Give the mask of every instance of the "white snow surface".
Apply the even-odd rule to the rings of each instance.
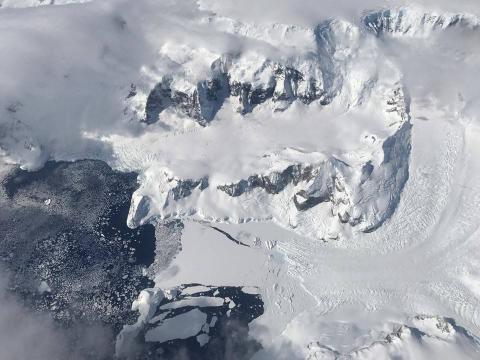
[[[0,0],[0,7],[5,8],[24,8],[41,6],[50,5],[64,5],[76,3],[84,3],[92,0]]]
[[[210,290],[210,288],[206,286],[200,285],[193,285],[195,286],[190,286],[182,289],[181,291],[182,295],[192,295],[197,294],[202,292],[206,292]]]
[[[158,308],[162,310],[167,309],[175,309],[188,306],[203,307],[215,307],[222,306],[224,302],[222,298],[203,296],[199,296],[195,297],[187,297],[181,300],[174,302],[168,303]]]
[[[162,324],[153,329],[149,330],[145,335],[145,340],[148,342],[164,342],[177,339],[185,339],[197,335],[201,330],[207,319],[207,314],[197,309],[194,309],[187,312],[168,319],[164,320]]]
[[[458,359],[479,357],[480,315],[480,231],[480,87],[480,36],[478,4],[459,1],[455,10],[448,2],[410,4],[375,1],[345,6],[346,12],[337,11],[327,0],[321,17],[308,0],[303,7],[284,0],[258,2],[272,13],[233,6],[231,1],[96,1],[73,5],[36,7],[41,1],[3,1],[0,13],[0,154],[2,162],[30,169],[40,168],[47,159],[101,158],[117,169],[139,171],[139,187],[132,200],[129,226],[172,218],[183,219],[182,250],[166,269],[155,275],[156,288],[143,290],[133,307],[140,315],[136,324],[125,326],[116,342],[117,355],[124,355],[165,296],[172,297],[182,283],[256,288],[264,301],[265,313],[250,324],[250,335],[264,346],[255,359],[326,359],[338,357],[365,359]],[[212,62],[233,53],[229,75],[233,80],[250,82],[254,89],[268,86],[274,64],[284,64],[321,79],[318,83],[334,95],[328,104],[265,101],[246,114],[237,112],[238,99],[227,97],[213,120],[205,127],[173,108],[164,110],[155,124],[142,124],[148,93],[166,76],[172,77],[172,89],[192,94],[198,82],[210,78]],[[289,183],[275,195],[257,187],[235,197],[218,188],[256,176],[274,176],[292,165],[310,166],[318,170],[314,178]],[[159,326],[145,334],[148,342],[197,336],[206,322],[206,314],[197,309],[172,318],[158,318]],[[300,211],[291,200],[303,191],[319,192],[329,190],[329,200]],[[208,176],[208,188],[195,187],[186,197],[174,198],[174,190],[186,180],[197,180]],[[240,246],[209,226],[213,224],[249,246]],[[321,45],[315,39],[318,24],[324,30]],[[137,95],[127,98],[133,84]],[[208,337],[197,338],[202,345]]]

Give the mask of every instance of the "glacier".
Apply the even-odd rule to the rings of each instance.
[[[137,321],[125,324],[115,340],[117,358],[135,358],[139,337],[155,352],[171,341],[181,340],[207,350],[216,335],[215,323],[241,312],[238,298],[264,302],[248,323],[248,338],[254,342],[246,353],[254,359],[304,359],[477,358],[480,351],[478,233],[480,218],[479,108],[480,9],[462,4],[454,12],[448,4],[373,1],[357,6],[355,15],[324,11],[297,19],[294,3],[282,1],[269,13],[249,14],[214,0],[186,1],[19,1],[0,0],[0,49],[5,55],[0,62],[0,162],[6,169],[15,164],[33,172],[50,161],[102,160],[117,171],[138,173],[138,186],[132,194],[126,223],[131,230],[155,226],[155,249],[152,262],[142,270],[153,284],[136,295],[131,309],[139,314]],[[45,51],[55,43],[55,54]],[[277,12],[287,6],[286,15]]]

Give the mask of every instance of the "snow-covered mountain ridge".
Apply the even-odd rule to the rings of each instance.
[[[425,38],[431,35],[435,31],[441,31],[453,27],[460,27],[475,31],[479,30],[480,24],[479,20],[476,16],[469,14],[439,13],[433,12],[429,13],[415,7],[411,8],[403,8],[384,10],[368,14],[364,17],[363,21],[366,27],[370,29],[375,33],[379,35],[383,35],[388,34],[394,36],[421,37]]]
[[[384,48],[389,36],[422,36],[460,26],[475,32],[479,20],[472,15],[426,13],[416,6],[366,13],[357,23],[344,20],[326,20],[313,27],[274,23],[253,24],[206,12],[193,20],[189,26],[199,27],[227,44],[211,46],[202,43],[162,40],[149,66],[143,66],[140,77],[123,86],[125,102],[122,116],[114,111],[111,123],[138,129],[139,123],[150,124],[141,128],[141,138],[148,142],[159,136],[164,140],[143,151],[137,137],[124,132],[105,135],[105,130],[83,128],[81,136],[113,146],[117,167],[135,169],[142,173],[142,185],[133,199],[129,224],[134,226],[158,216],[162,218],[191,216],[218,221],[239,221],[271,219],[298,232],[324,239],[338,237],[352,228],[369,232],[379,226],[393,213],[408,175],[410,137],[408,89],[394,58]],[[7,104],[7,121],[2,125],[14,134],[2,140],[4,152],[15,161],[42,162],[52,153],[62,158],[89,156],[104,158],[97,146],[91,150],[80,143],[80,150],[63,148],[59,141],[40,140],[27,119],[22,118],[24,101],[17,100]],[[293,182],[281,176],[290,166],[314,167],[314,174]],[[245,149],[242,153],[221,151],[226,132],[236,134]],[[173,161],[178,155],[173,152],[173,146],[182,148],[195,147],[195,154],[189,154],[187,163]],[[257,185],[272,176],[282,183],[281,190],[273,192]],[[179,188],[178,181],[188,187],[188,196],[169,198],[169,192]],[[116,31],[128,31],[128,22],[115,14]],[[243,194],[231,197],[226,189],[241,183]],[[286,135],[274,130],[278,118],[289,119],[282,122]],[[305,226],[316,218],[326,218],[330,219],[314,226]],[[208,177],[208,186],[194,187],[190,186]],[[353,123],[348,139],[339,135]],[[117,102],[121,100],[117,85],[112,94],[118,93]],[[293,113],[305,120],[293,121]],[[262,198],[262,206],[258,206],[257,195]],[[300,136],[287,136],[293,130]],[[322,160],[310,161],[319,154]],[[209,125],[210,129],[203,131],[200,127]],[[330,166],[332,161],[342,166]],[[236,119],[235,126],[228,118]],[[299,206],[302,201],[309,206]],[[326,134],[338,133],[333,137]]]
[[[270,219],[305,234],[314,234],[322,239],[339,238],[344,222],[368,232],[381,225],[393,212],[408,174],[408,159],[410,143],[409,106],[400,73],[389,60],[381,58],[381,51],[369,34],[356,25],[343,21],[328,21],[310,29],[276,24],[258,29],[251,25],[213,17],[205,22],[243,39],[251,39],[277,47],[280,57],[273,61],[266,49],[222,55],[208,64],[199,67],[195,49],[166,44],[160,50],[160,61],[167,62],[174,71],[163,75],[159,72],[160,81],[148,95],[141,90],[145,85],[134,85],[127,101],[132,117],[150,124],[159,123],[168,132],[176,129],[170,118],[192,119],[201,126],[219,126],[214,121],[218,112],[222,110],[221,121],[231,114],[249,121],[246,115],[271,117],[267,126],[274,126],[279,113],[299,107],[311,117],[314,111],[330,111],[333,117],[342,116],[353,122],[358,113],[368,112],[375,102],[375,121],[381,134],[356,133],[355,146],[367,152],[361,160],[349,159],[347,154],[334,154],[322,151],[322,145],[311,139],[310,150],[298,148],[298,138],[288,147],[288,142],[273,154],[265,153],[249,154],[250,159],[235,159],[255,164],[251,172],[239,177],[228,168],[214,169],[214,173],[184,181],[171,169],[166,168],[166,175],[158,190],[146,196],[139,190],[132,202],[130,225],[135,226],[159,215],[163,218],[192,216],[219,221],[242,221]],[[305,128],[291,120],[290,126],[301,132],[317,131],[311,127],[322,127],[322,119],[312,120]],[[291,39],[303,38],[303,47],[296,45],[294,52],[284,51]],[[210,68],[208,77],[195,83],[199,69]],[[312,228],[312,219],[326,217],[331,219]],[[319,151],[323,160],[311,162]],[[182,187],[183,197],[174,196]],[[157,182],[164,176],[155,174]],[[219,176],[231,181],[218,181]],[[218,161],[219,153],[211,161]],[[371,194],[380,191],[376,198]]]
[[[357,16],[339,16],[327,6],[309,15],[304,10],[316,8],[306,0],[301,8],[291,2],[288,13],[278,15],[287,0],[279,0],[264,13],[255,13],[256,2],[250,2],[251,11],[246,13],[236,5],[227,10],[228,0],[138,1],[108,0],[61,6],[36,6],[37,2],[25,2],[22,9],[9,9],[14,2],[3,1],[0,16],[0,68],[0,160],[32,170],[42,167],[46,160],[101,159],[117,170],[138,172],[138,186],[131,199],[127,222],[133,237],[146,224],[155,224],[155,253],[152,265],[141,269],[156,285],[141,292],[132,309],[141,313],[136,323],[127,324],[117,339],[117,355],[127,357],[133,340],[142,339],[157,351],[165,342],[185,340],[204,350],[221,326],[214,321],[220,314],[227,322],[231,313],[243,313],[250,302],[255,302],[255,316],[248,318],[249,334],[263,349],[255,348],[255,359],[358,358],[474,358],[479,354],[480,318],[480,269],[478,255],[480,214],[479,111],[479,17],[462,10],[452,13],[431,7],[364,4]],[[27,200],[41,209],[50,209],[56,198]]]

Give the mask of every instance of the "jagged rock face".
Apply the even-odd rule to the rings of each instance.
[[[321,341],[314,341],[309,344],[306,359],[318,359],[343,358],[350,359],[383,358],[387,359],[399,357],[404,358],[414,357],[417,358],[429,358],[433,354],[428,354],[428,350],[419,344],[427,343],[434,348],[438,345],[438,349],[433,351],[440,357],[451,350],[445,347],[446,344],[460,344],[462,356],[469,358],[477,353],[478,339],[467,330],[461,326],[457,325],[453,319],[427,315],[418,315],[400,324],[396,324],[390,332],[378,338],[372,338],[361,346],[357,346],[347,352],[324,345]],[[347,324],[343,323],[344,329],[348,328]]]
[[[330,202],[333,213],[338,215],[340,223],[348,223],[352,226],[363,224],[360,228],[365,232],[370,232],[378,228],[387,219],[392,215],[400,199],[400,195],[409,177],[408,161],[411,148],[410,142],[411,130],[411,124],[406,121],[397,132],[383,143],[383,162],[376,167],[370,161],[364,164],[359,178],[353,176],[351,166],[341,161],[333,158],[314,166],[298,164],[289,166],[285,170],[264,175],[255,175],[234,184],[218,186],[218,189],[233,197],[238,197],[259,187],[269,194],[277,194],[284,190],[287,185],[293,186],[295,190],[292,201],[298,211],[306,211],[321,203]],[[387,202],[375,200],[388,198]]]
[[[275,87],[273,84],[266,88],[256,88],[252,89],[252,85],[248,83],[233,82],[231,85],[231,96],[238,96],[239,105],[238,110],[241,114],[245,114],[252,111],[255,106],[260,104],[264,102],[273,97],[275,91]]]
[[[228,185],[219,185],[218,189],[233,197],[238,197],[257,188],[262,188],[267,194],[277,194],[284,190],[288,185],[296,186],[301,182],[308,184],[303,188],[296,191],[292,199],[295,206],[298,211],[305,211],[321,203],[334,200],[335,187],[338,191],[337,171],[348,168],[347,165],[336,159],[332,159],[328,161],[315,166],[298,164],[288,166],[285,170],[264,175],[255,175],[251,176],[246,180],[242,180],[237,183]]]
[[[383,10],[369,14],[364,17],[364,23],[366,27],[378,35],[387,35],[385,34],[398,35],[417,36],[421,37],[428,36],[433,30],[443,30],[455,26],[471,28],[478,28],[479,24],[477,20],[467,15],[459,14],[446,14],[426,13],[422,10],[411,8],[402,8],[395,10]]]
[[[172,93],[168,79],[165,80],[156,85],[154,89],[150,93],[147,99],[145,114],[146,112],[145,123],[150,124],[155,123],[158,119],[159,114],[166,109],[171,105],[173,101],[172,97]],[[129,97],[136,96],[134,95]],[[178,102],[178,99],[175,100]]]
[[[425,37],[435,30],[444,30],[450,27],[478,28],[480,25],[477,19],[467,15],[426,13],[414,8],[401,8],[394,10],[382,10],[367,14],[362,20],[362,27],[336,20],[326,21],[311,29],[287,28],[283,31],[303,31],[310,34],[315,47],[304,53],[275,60],[257,53],[258,62],[249,62],[247,54],[223,54],[212,62],[209,76],[193,83],[186,89],[181,86],[177,87],[170,74],[162,74],[162,80],[150,90],[142,120],[148,124],[156,123],[164,110],[170,109],[197,122],[203,127],[212,121],[227,99],[231,98],[237,105],[237,111],[242,114],[250,113],[259,105],[270,101],[275,112],[284,110],[297,100],[307,104],[317,101],[324,106],[328,105],[343,91],[350,76],[346,67],[349,58],[357,53],[363,27],[378,36],[389,34],[395,36],[399,35]],[[247,25],[239,23],[233,26],[235,35],[243,35],[241,28]]]
[[[212,78],[200,81],[191,93],[187,93],[170,88],[171,80],[165,78],[155,86],[148,96],[145,113],[145,123],[151,124],[156,122],[163,111],[171,107],[180,113],[197,121],[200,125],[204,126],[213,120],[215,116],[222,106],[224,101],[229,97],[236,97],[238,102],[238,112],[245,114],[250,112],[258,105],[270,100],[277,102],[277,110],[283,110],[297,99],[306,104],[322,98],[324,92],[321,88],[322,80],[310,77],[291,67],[275,63],[269,63],[268,66],[271,73],[268,82],[263,86],[255,86],[248,82],[243,82],[232,79],[228,72],[215,71],[215,65],[224,59],[218,59],[212,66]],[[322,104],[326,105],[330,100],[323,97]]]
[[[386,139],[383,145],[383,160],[379,167],[373,168],[371,163],[366,163],[362,169],[362,178],[356,194],[355,204],[352,210],[352,214],[355,222],[362,220],[366,224],[363,230],[367,232],[373,231],[382,225],[394,212],[399,202],[402,191],[409,177],[409,160],[411,149],[411,133],[412,125],[407,121],[394,135]],[[388,198],[387,202],[367,199],[376,199],[383,199]]]
[[[333,195],[335,183],[335,175],[329,172],[325,171],[318,171],[310,186],[303,190],[298,191],[293,197],[293,201],[297,210],[304,211],[309,209],[323,202],[333,200]]]
[[[242,222],[248,219],[272,219],[303,234],[317,233],[313,236],[321,238],[336,238],[346,228],[351,227],[361,231],[373,231],[393,214],[408,176],[408,166],[410,150],[410,100],[399,70],[382,52],[377,36],[362,30],[370,29],[375,15],[370,14],[370,19],[364,18],[360,26],[345,21],[333,20],[324,22],[311,28],[273,26],[251,31],[253,24],[231,23],[224,19],[208,20],[214,23],[226,21],[225,31],[236,36],[244,36],[280,48],[285,44],[277,39],[279,35],[290,46],[296,46],[288,34],[302,37],[309,45],[285,56],[269,57],[258,49],[220,55],[209,53],[200,77],[193,76],[198,65],[192,58],[206,53],[188,46],[179,48],[168,46],[160,51],[161,61],[175,62],[172,73],[156,73],[155,81],[161,80],[148,95],[145,120],[149,125],[157,121],[180,131],[183,121],[172,114],[192,119],[202,126],[209,124],[222,108],[222,116],[232,110],[256,120],[256,116],[268,116],[270,109],[274,123],[276,112],[292,111],[292,105],[301,112],[305,110],[331,112],[335,115],[360,112],[362,117],[369,113],[378,116],[381,133],[364,133],[359,135],[368,154],[359,159],[355,156],[319,152],[323,155],[319,157],[309,150],[303,152],[301,143],[293,160],[288,153],[271,160],[262,158],[273,149],[266,149],[251,161],[259,165],[239,174],[225,172],[211,173],[206,177],[178,177],[168,164],[161,166],[169,176],[155,174],[156,191],[137,191],[133,198],[129,219],[129,226],[135,226],[157,217],[161,219],[195,216],[208,220]],[[322,218],[321,231],[316,228],[314,217]],[[188,62],[180,57],[175,63],[177,53],[188,54]],[[297,145],[288,148],[295,153]],[[316,144],[311,149],[323,146]],[[312,157],[318,160],[306,160]]]
[[[230,94],[228,79],[226,74],[219,74],[218,78],[214,78],[198,82],[195,89],[191,94],[176,90],[172,90],[171,85],[171,79],[166,78],[161,81],[150,93],[147,100],[145,114],[145,123],[150,124],[157,122],[160,114],[166,109],[171,106],[186,116],[195,119],[201,125],[205,125],[214,118],[224,101]]]
[[[179,180],[178,185],[171,190],[172,195],[174,200],[178,200],[189,196],[193,189],[197,188],[201,191],[207,188],[209,184],[208,181],[208,177],[204,177],[198,180]]]
[[[297,184],[301,181],[310,180],[312,175],[312,167],[308,166],[305,167],[300,164],[296,165],[291,165],[281,172],[275,172],[265,175],[255,175],[251,176],[246,180],[242,180],[237,183],[228,185],[222,185],[218,186],[218,189],[223,191],[233,197],[237,197],[256,188],[261,188],[270,194],[277,194],[285,188],[289,183]]]
[[[252,112],[255,107],[270,100],[274,103],[274,110],[280,111],[284,110],[297,100],[307,104],[318,100],[321,105],[328,105],[342,88],[343,80],[342,59],[336,55],[337,47],[343,49],[350,40],[348,36],[356,36],[355,30],[351,35],[352,28],[341,22],[330,21],[316,27],[311,33],[316,46],[315,50],[297,57],[287,58],[283,61],[274,61],[265,57],[254,69],[245,69],[243,54],[223,54],[211,64],[210,77],[197,82],[187,90],[177,88],[170,74],[164,74],[161,81],[149,92],[143,121],[149,124],[155,123],[163,111],[169,108],[196,121],[203,126],[213,120],[227,98],[236,97],[238,104],[237,111],[243,114]],[[337,38],[340,32],[346,32],[347,38]],[[245,79],[246,72],[251,76],[250,80]]]

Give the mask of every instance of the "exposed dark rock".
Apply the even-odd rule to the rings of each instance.
[[[371,181],[380,185],[378,191],[387,192],[391,194],[387,207],[380,218],[375,219],[374,223],[366,228],[363,232],[371,232],[379,228],[386,220],[392,216],[399,202],[402,191],[409,177],[409,160],[411,149],[411,134],[412,124],[406,121],[396,133],[386,139],[382,146],[384,157],[382,163],[378,167],[373,169],[369,177],[364,179],[359,189],[360,195],[364,188],[371,186]],[[390,173],[395,173],[394,177],[389,176]],[[382,183],[377,179],[383,179]]]
[[[150,124],[156,122],[161,112],[170,107],[182,114],[195,120],[203,127],[213,120],[227,98],[237,96],[239,104],[238,111],[242,114],[250,113],[255,107],[269,100],[276,102],[277,110],[283,110],[297,99],[307,104],[319,99],[323,105],[328,104],[335,94],[327,95],[322,84],[327,83],[332,89],[334,84],[333,80],[325,82],[325,78],[319,79],[301,72],[293,67],[277,63],[266,62],[262,71],[271,71],[270,80],[262,86],[254,86],[249,82],[241,82],[231,79],[229,68],[235,59],[230,56],[222,56],[211,65],[211,77],[198,82],[191,92],[178,91],[171,87],[171,79],[166,77],[154,87],[147,99],[145,123]],[[333,79],[334,75],[331,68],[326,76]],[[302,91],[299,90],[302,83],[306,83]]]
[[[215,78],[199,82],[197,86],[197,92],[199,107],[199,114],[193,117],[204,127],[209,122],[213,120],[218,111],[219,111],[225,100],[230,94],[228,78],[227,74],[220,74]]]
[[[433,30],[440,29],[446,29],[454,26],[458,26],[466,28],[477,28],[478,24],[470,22],[468,18],[461,14],[451,16],[447,16],[439,14],[431,14],[425,13],[420,15],[414,14],[409,14],[410,9],[406,8],[398,10],[391,10],[387,9],[371,13],[364,17],[363,22],[367,29],[380,36],[390,33],[394,33],[405,34],[419,30],[422,31],[428,28]]]
[[[330,163],[323,163],[315,172],[315,176],[311,185],[307,189],[299,191],[293,198],[296,207],[300,212],[311,208],[321,203],[332,200],[335,188],[335,180],[336,172],[331,170]]]
[[[365,164],[364,164],[361,170],[362,173],[360,181],[360,184],[363,184],[371,175],[374,169],[374,166],[371,161],[369,161]]]
[[[188,180],[178,180],[178,185],[169,191],[172,193],[174,201],[190,196],[193,190],[197,188],[201,191],[205,189],[209,186],[208,175],[202,178],[197,180],[186,179]]]
[[[127,95],[127,99],[131,98],[136,96],[137,94],[136,86],[133,84],[131,84],[129,94]]]
[[[169,107],[172,103],[172,92],[170,86],[171,79],[166,78],[156,85],[150,93],[147,99],[145,111],[145,119],[144,121],[148,124],[152,124],[158,121],[160,113]]]
[[[301,181],[312,179],[312,166],[304,166],[300,164],[291,165],[281,172],[273,172],[267,175],[252,175],[247,180],[243,179],[237,183],[217,186],[218,188],[234,198],[241,195],[256,188],[261,188],[270,194],[277,194],[285,188],[289,183],[297,184]]]
[[[318,63],[321,71],[321,81],[323,93],[320,101],[321,105],[328,105],[340,91],[343,85],[343,73],[338,67],[335,62],[334,57],[337,45],[337,36],[332,27],[333,21],[328,21],[319,25],[315,29],[315,38],[317,46],[317,56],[320,58]]]
[[[241,114],[245,114],[251,112],[254,107],[272,98],[274,94],[276,81],[272,78],[270,86],[265,88],[261,87],[257,87],[253,89],[251,84],[249,83],[232,82],[230,86],[231,92],[231,96],[237,96],[239,101],[239,106],[238,110]]]
[[[327,202],[331,199],[331,195],[329,194],[318,196],[313,196],[308,194],[305,190],[302,190],[295,194],[293,200],[297,209],[300,211],[303,211],[311,208],[323,202]]]
[[[232,241],[238,245],[249,247],[250,246],[238,240],[231,235],[227,232],[215,226],[210,226],[210,227],[218,232],[219,232],[224,235],[231,241]]]

